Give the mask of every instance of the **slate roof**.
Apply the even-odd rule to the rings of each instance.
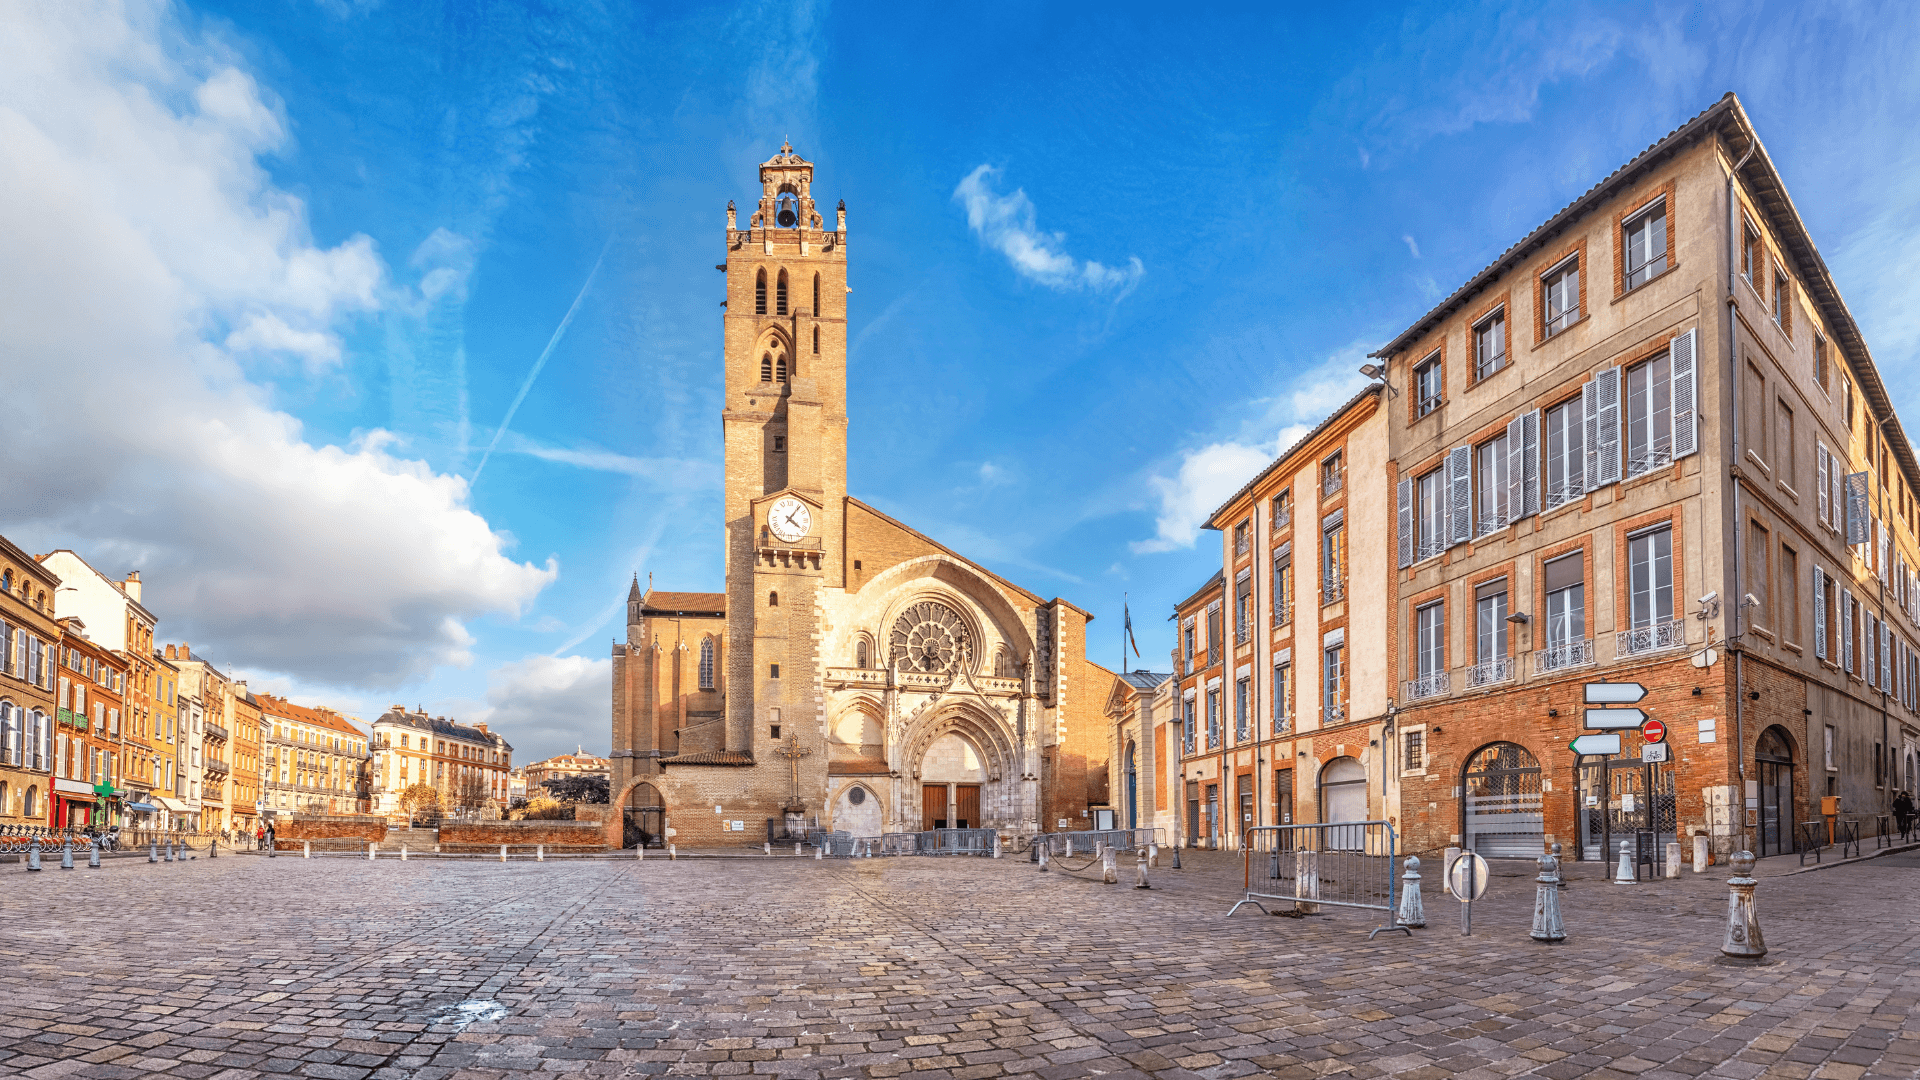
[[[1150,690],[1173,677],[1171,673],[1160,673],[1141,670],[1121,674],[1120,678],[1139,690]]]
[[[649,590],[642,598],[642,614],[667,615],[701,615],[724,616],[726,609],[726,593],[674,592]]]
[[[498,746],[510,751],[512,747],[500,734],[459,724],[443,717],[431,717],[423,712],[417,713],[406,711],[402,706],[396,706],[376,719],[375,724],[397,724],[421,731],[430,731],[437,735],[489,747]]]

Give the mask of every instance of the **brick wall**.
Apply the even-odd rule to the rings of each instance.
[[[593,821],[509,821],[443,824],[439,831],[442,850],[460,850],[466,848],[497,848],[501,845],[518,846],[544,845],[550,847],[604,849],[608,846],[606,830],[601,822]]]
[[[273,823],[277,847],[285,851],[288,842],[346,839],[377,843],[385,841],[388,826],[383,818],[282,818]]]

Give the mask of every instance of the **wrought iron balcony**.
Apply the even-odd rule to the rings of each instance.
[[[1291,620],[1293,605],[1288,600],[1275,605],[1273,612],[1273,626],[1283,626]]]
[[[1581,639],[1548,646],[1535,652],[1535,673],[1544,673],[1594,664],[1593,639]]]
[[[1667,620],[1647,626],[1616,632],[1616,654],[1620,656],[1636,655],[1683,647],[1685,643],[1685,623],[1679,620]]]
[[[1417,538],[1416,549],[1416,560],[1422,560],[1436,556],[1442,553],[1447,547],[1446,535],[1441,534],[1423,533]]]
[[[1630,480],[1659,468],[1672,465],[1672,453],[1670,447],[1656,446],[1640,456],[1628,459],[1625,478]]]
[[[1405,701],[1415,701],[1440,696],[1450,692],[1450,674],[1443,670],[1405,681]]]
[[[1273,513],[1271,527],[1276,530],[1286,527],[1291,524],[1291,505],[1280,508]]]
[[[1466,673],[1466,684],[1468,689],[1477,689],[1513,680],[1515,671],[1513,658],[1503,657],[1486,661],[1468,667]]]
[[[1347,589],[1347,582],[1344,575],[1323,577],[1322,590],[1323,603],[1332,603],[1344,599]]]

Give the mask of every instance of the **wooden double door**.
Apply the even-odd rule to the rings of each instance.
[[[923,784],[923,828],[928,830],[947,828],[981,828],[980,802],[981,786],[977,784]]]

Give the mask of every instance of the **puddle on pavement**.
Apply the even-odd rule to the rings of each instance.
[[[429,1024],[437,1028],[459,1031],[472,1024],[498,1021],[507,1015],[509,1009],[500,1002],[486,999],[472,999],[439,1007],[430,1015]]]

